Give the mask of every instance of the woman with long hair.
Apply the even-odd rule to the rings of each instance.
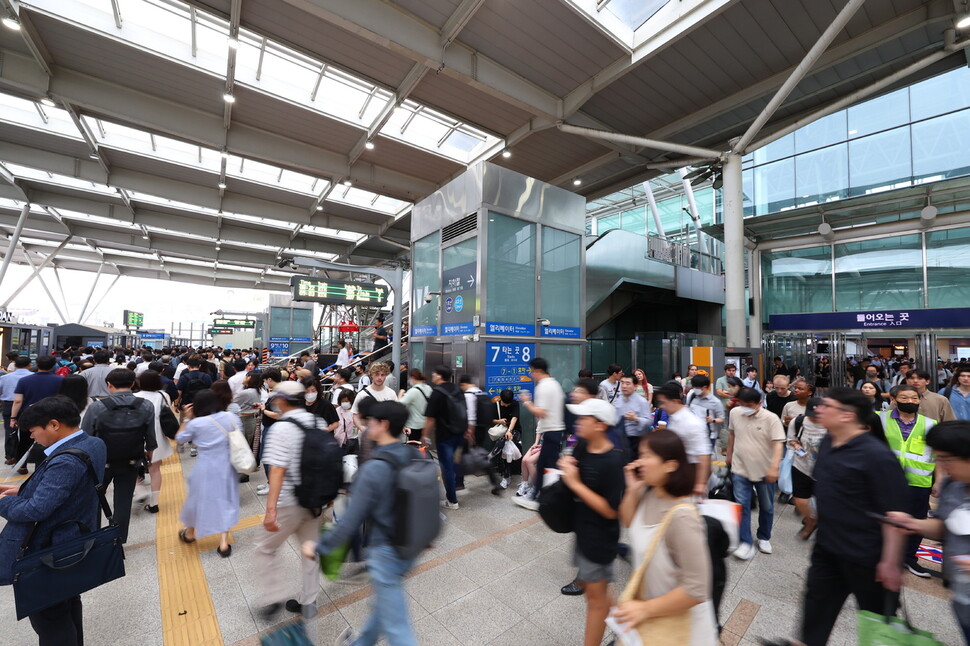
[[[649,402],[653,400],[653,386],[649,382],[645,372],[642,369],[638,368],[633,371],[633,373],[636,378],[636,392],[645,398]]]
[[[889,404],[882,397],[883,392],[881,390],[875,383],[866,381],[859,388],[863,394],[865,394],[870,401],[874,412],[880,412],[889,408]]]
[[[180,540],[188,544],[212,534],[219,534],[220,541],[218,552],[221,557],[231,556],[232,549],[228,542],[228,532],[239,520],[239,491],[237,474],[230,460],[230,445],[228,434],[232,432],[241,432],[241,424],[237,416],[226,412],[223,397],[211,389],[203,389],[196,394],[192,404],[186,405],[184,412],[186,420],[176,437],[178,443],[192,442],[198,448],[198,458],[188,479],[188,493],[180,515],[180,522],[185,526],[179,533]]]
[[[162,482],[161,461],[173,454],[173,448],[170,440],[162,434],[160,418],[163,408],[171,408],[171,402],[168,395],[164,390],[160,374],[152,370],[146,370],[138,376],[137,382],[138,389],[134,396],[148,400],[154,407],[154,424],[157,447],[152,454],[152,460],[148,467],[148,471],[150,478],[150,498],[143,508],[150,513],[158,513],[159,509],[158,504]]]
[[[711,566],[705,524],[690,500],[694,482],[694,466],[688,462],[683,442],[674,431],[658,430],[642,437],[639,458],[625,467],[626,491],[619,510],[621,522],[628,527],[633,556],[634,573],[617,609],[615,617],[621,623],[636,627],[652,618],[677,617],[690,626],[690,639],[684,646],[714,646],[718,640],[714,610],[710,598]]]
[[[339,417],[328,396],[326,397],[318,377],[314,375],[309,375],[299,381],[305,387],[304,398],[304,406],[306,410],[321,418],[326,422],[328,431],[333,432],[339,426]]]

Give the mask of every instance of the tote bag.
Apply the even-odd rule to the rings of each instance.
[[[221,429],[228,439],[230,455],[230,461],[235,470],[241,474],[248,474],[253,472],[256,467],[256,463],[252,450],[248,444],[244,435],[240,430],[234,428],[232,432],[227,431],[220,423],[213,418],[212,421]]]

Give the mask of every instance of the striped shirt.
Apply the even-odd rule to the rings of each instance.
[[[295,494],[295,487],[300,484],[300,465],[305,432],[290,420],[295,420],[307,427],[317,426],[318,417],[303,409],[298,409],[283,414],[272,426],[272,430],[267,435],[263,458],[265,464],[285,468],[284,478],[278,502],[278,507],[296,506],[299,504]]]

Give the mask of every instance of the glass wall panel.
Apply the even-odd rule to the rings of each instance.
[[[845,111],[839,111],[807,125],[793,133],[795,138],[795,152],[800,153],[824,147],[836,143],[846,141],[846,116]]]
[[[792,206],[794,202],[795,177],[794,172],[794,158],[789,158],[777,162],[755,167],[754,172],[755,209],[757,215],[775,212]]]
[[[916,121],[964,108],[970,107],[970,70],[965,65],[955,70],[926,80],[910,87],[910,96],[912,119]]]
[[[581,246],[580,236],[548,227],[542,229],[542,245],[541,316],[551,321],[552,325],[574,327],[582,327],[580,298],[581,275],[580,270]]]
[[[643,207],[625,211],[621,215],[621,229],[633,232],[642,235],[646,234],[645,208]]]
[[[598,219],[598,235],[602,235],[610,230],[619,228],[619,214],[614,214]]]
[[[849,142],[849,158],[850,196],[862,195],[879,190],[886,190],[911,181],[912,174],[910,132],[907,126],[855,140]]]
[[[860,137],[910,123],[909,96],[908,88],[903,89],[865,102],[848,108],[848,134],[849,138]]]
[[[762,286],[763,312],[766,319],[768,315],[813,312],[827,312],[832,310],[831,257],[831,246],[816,247],[786,251],[762,252]]]
[[[753,152],[755,164],[762,164],[770,162],[793,155],[795,151],[794,144],[794,134],[789,134]]]
[[[927,280],[929,301],[928,306],[932,308],[962,307],[970,301],[970,227],[960,228],[926,233]]]
[[[755,215],[755,204],[754,200],[755,196],[754,187],[754,172],[751,168],[743,171],[742,176],[744,217],[749,217]],[[719,207],[721,214],[723,214],[723,207]]]
[[[964,110],[912,125],[913,159],[913,173],[916,178],[933,181],[970,174],[970,110]]]
[[[835,290],[837,311],[906,308],[923,308],[922,254],[919,234],[913,234],[835,245]]]
[[[549,374],[559,382],[568,396],[578,378],[578,373],[581,367],[583,347],[577,344],[563,345],[548,343],[542,343],[538,350],[538,355],[547,360],[549,364]]]
[[[486,277],[487,299],[486,321],[535,325],[536,279],[536,236],[534,224],[489,211],[488,217],[487,256],[491,265]]]
[[[438,269],[440,242],[440,230],[436,232],[420,240],[415,242],[412,262],[413,274],[412,279],[413,287],[411,323],[412,327],[421,326],[437,325],[440,302],[433,298],[431,303],[425,303],[425,295],[430,292],[440,292],[440,277]]]
[[[814,203],[821,203],[846,197],[848,193],[849,180],[847,144],[840,144],[795,157],[795,169],[797,205],[804,205]]]
[[[698,190],[694,190],[695,200],[702,225],[708,225],[714,223],[714,212],[715,192],[713,188],[705,188]]]

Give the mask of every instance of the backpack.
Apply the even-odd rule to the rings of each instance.
[[[411,457],[405,464],[384,452],[371,458],[388,462],[395,471],[394,490],[394,518],[391,543],[400,557],[406,559],[414,559],[435,540],[441,531],[440,494],[437,467],[434,460],[418,457]]]
[[[144,436],[144,427],[154,416],[154,407],[146,400],[136,398],[129,403],[122,403],[112,396],[101,400],[106,410],[97,420],[97,436],[103,440],[106,446],[108,463],[142,458],[145,451]]]
[[[796,433],[796,439],[801,442],[802,433],[804,424],[805,414],[800,414],[795,418],[794,422],[794,426]]]
[[[493,425],[492,421],[495,410],[490,397],[484,392],[474,393],[476,401],[476,435],[480,435],[479,431],[486,432]]]
[[[300,506],[309,509],[315,518],[320,516],[327,505],[334,500],[343,484],[343,451],[333,434],[316,426],[308,427],[294,419],[286,419],[304,431],[304,437],[300,460],[300,483],[293,489]]]
[[[64,377],[68,376],[72,374],[76,368],[73,363],[67,361],[62,359],[57,362],[57,368],[54,372],[57,376]]]
[[[463,435],[467,430],[467,413],[464,393],[458,388],[454,394],[451,394],[441,386],[434,388],[444,396],[447,404],[448,417],[446,426],[450,434],[455,435]]]
[[[184,408],[185,405],[192,404],[197,393],[207,388],[202,376],[203,372],[199,371],[191,371],[186,373],[187,382],[181,396],[181,404]]]

